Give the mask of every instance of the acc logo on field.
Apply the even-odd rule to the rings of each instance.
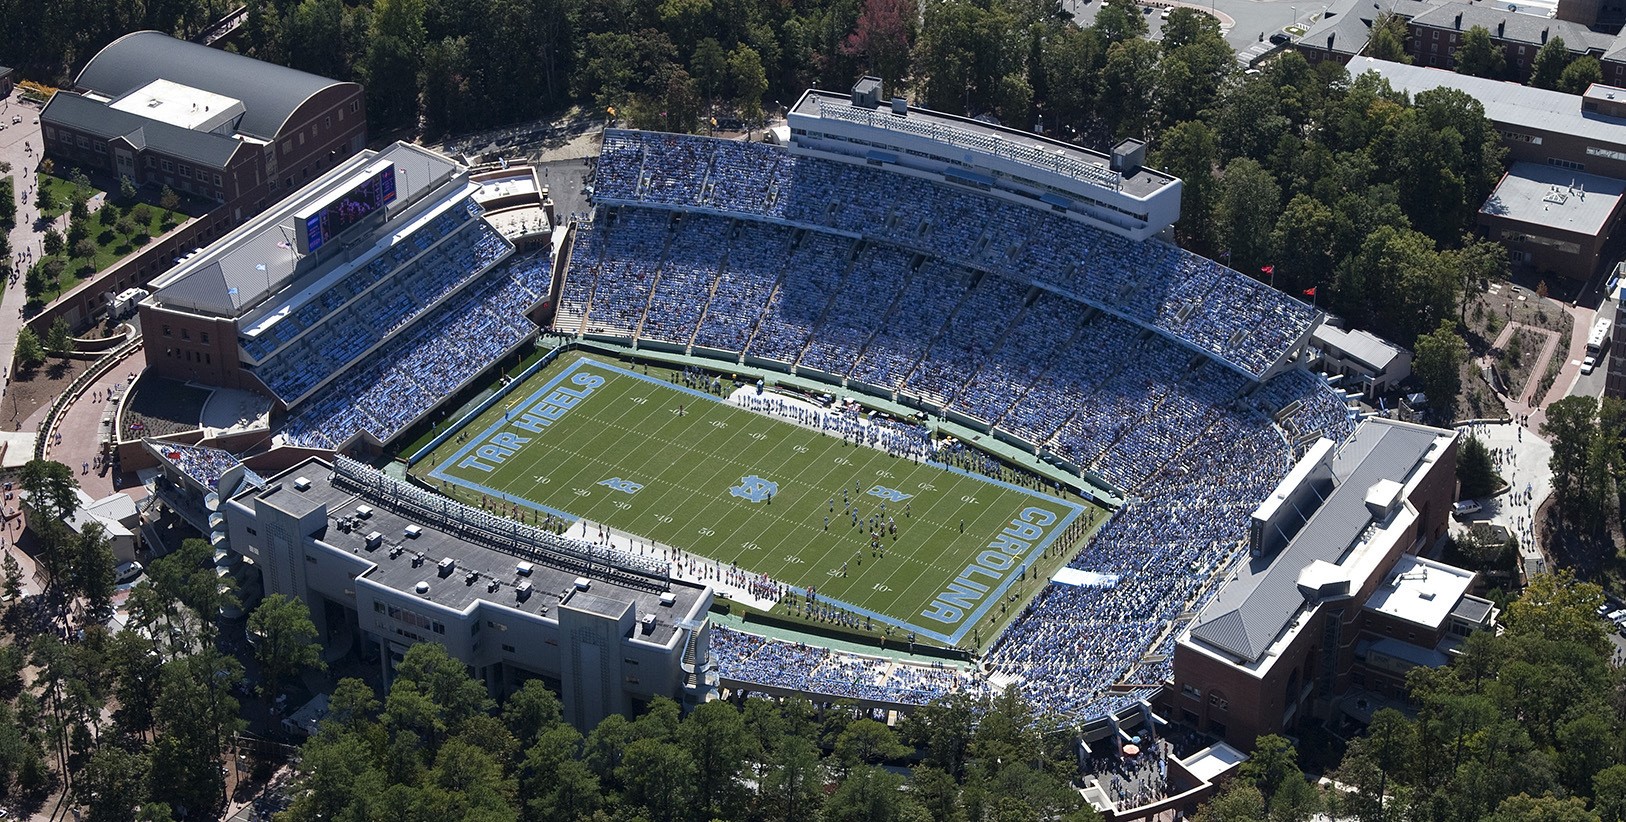
[[[749,475],[741,479],[740,484],[729,489],[730,495],[755,503],[764,502],[777,492],[779,487],[777,483],[763,479],[756,475]]]
[[[878,497],[888,502],[894,503],[910,499],[913,495],[909,494],[893,489],[878,485],[873,487],[866,492],[869,495]]]

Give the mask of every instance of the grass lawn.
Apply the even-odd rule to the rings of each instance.
[[[1074,537],[1101,518],[1099,509],[943,467],[914,462],[738,407],[716,397],[584,357],[566,357],[537,374],[420,463],[419,476],[465,501],[502,500],[572,520],[583,518],[803,588],[816,586],[820,600],[947,644],[959,644],[977,625],[987,626],[1020,609],[1005,598],[1036,585],[1022,585],[1023,571],[1032,565],[1042,572],[1062,560],[1054,551],[1072,525]],[[882,534],[885,557],[876,556],[865,521],[872,516],[896,521],[897,535]]]
[[[74,196],[77,191],[87,200],[99,193],[106,193],[92,186],[81,186],[64,177],[36,172],[37,191],[42,192],[49,191],[52,199],[51,208],[41,210],[42,214],[48,218],[53,219],[69,211]]]
[[[58,255],[48,255],[37,263],[43,273],[47,260],[60,260],[63,266],[62,273],[54,280],[46,275],[43,291],[34,298],[46,303],[73,287],[79,281],[107,268],[137,250],[136,238],[143,234],[150,239],[159,236],[187,218],[185,214],[149,204],[139,204],[130,208],[124,208],[106,202],[99,210],[90,213],[87,219],[87,237],[96,248],[90,257],[74,257],[72,245],[67,246]],[[117,218],[108,223],[103,223],[103,212],[112,209]],[[135,213],[143,208],[148,217],[144,222],[135,221]],[[127,232],[119,225],[127,220]],[[72,184],[62,181],[71,188]]]

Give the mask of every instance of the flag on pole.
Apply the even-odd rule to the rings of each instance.
[[[1269,276],[1273,276],[1274,272],[1274,265],[1266,265],[1261,268],[1261,272]]]
[[[1313,286],[1303,291],[1304,296],[1316,297],[1316,287]]]

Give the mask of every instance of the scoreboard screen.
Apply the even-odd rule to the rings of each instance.
[[[356,223],[397,199],[394,163],[387,165],[378,172],[304,217],[304,253],[312,253]]]

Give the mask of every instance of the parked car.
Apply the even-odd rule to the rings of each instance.
[[[1582,360],[1581,370],[1581,374],[1586,375],[1590,375],[1596,369],[1597,363],[1597,358],[1593,355],[1588,355]]]
[[[123,584],[134,581],[141,575],[144,569],[140,561],[132,561],[120,564],[115,570],[116,580],[116,584]]]
[[[1269,42],[1274,45],[1282,45],[1286,44],[1290,41],[1290,37],[1286,33],[1278,31],[1269,36]]]
[[[1469,516],[1482,510],[1483,508],[1482,504],[1475,500],[1463,500],[1455,503],[1453,507],[1453,514],[1459,517]]]

